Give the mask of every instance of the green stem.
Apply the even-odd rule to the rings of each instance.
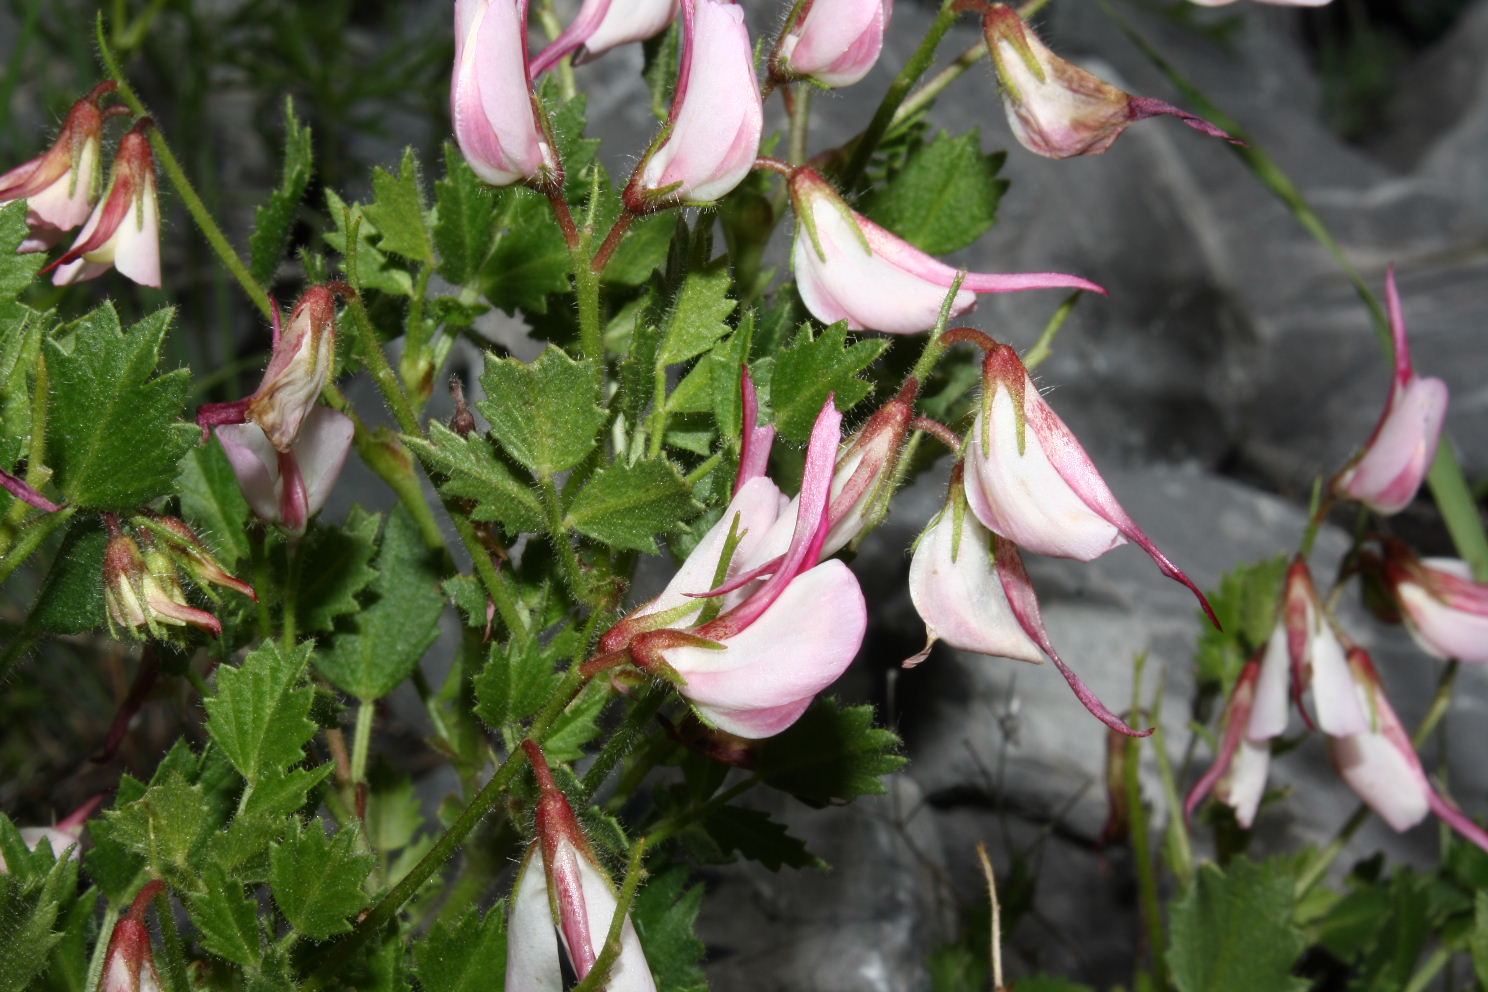
[[[1068,317],[1083,295],[1083,291],[1076,290],[1062,302],[1046,326],[1040,337],[1023,357],[1023,364],[1031,371],[1048,358],[1052,350],[1052,342],[1064,325]]]
[[[670,690],[656,685],[644,691],[640,698],[634,703],[622,724],[612,733],[590,767],[585,773],[581,783],[585,796],[592,796],[620,760],[627,755],[642,738],[642,733],[656,713],[671,695]]]
[[[413,406],[385,355],[361,296],[356,272],[355,251],[347,255],[348,274],[354,286],[358,286],[359,292],[349,300],[347,311],[352,318],[350,322],[357,336],[361,357],[390,407],[402,432],[420,435],[418,418]],[[348,247],[355,244],[355,230],[348,237]]]
[[[107,948],[120,913],[118,908],[111,903],[106,903],[105,911],[98,930],[99,938],[95,943],[90,960],[86,979],[82,987],[86,990],[98,989],[107,955]]]
[[[548,526],[551,543],[558,556],[559,564],[570,591],[580,603],[590,605],[590,595],[573,542],[568,538],[567,529],[564,521],[559,492],[555,483],[549,476],[540,480],[541,493],[548,520]]]
[[[1424,992],[1443,969],[1452,957],[1453,951],[1445,946],[1438,946],[1412,976],[1409,982],[1401,992]]]
[[[980,40],[967,49],[950,64],[907,97],[895,111],[890,122],[889,133],[893,134],[936,99],[940,93],[988,53],[986,40]]]
[[[595,363],[597,383],[602,380],[605,355],[599,301],[601,273],[593,270],[587,247],[581,247],[571,253],[579,321],[581,352],[585,358]]]
[[[15,571],[48,537],[69,520],[76,513],[76,507],[69,505],[56,512],[44,514],[36,518],[21,531],[16,542],[0,561],[0,583],[4,583]]]
[[[1141,912],[1147,935],[1148,951],[1152,962],[1155,988],[1166,989],[1168,985],[1165,970],[1163,924],[1157,878],[1151,846],[1147,813],[1142,797],[1139,774],[1140,764],[1137,749],[1133,746],[1125,763],[1124,774],[1129,820],[1129,833],[1139,887]]]
[[[648,846],[655,847],[692,823],[708,815],[759,784],[762,779],[757,775],[752,775],[707,801],[664,821],[647,833],[646,838]]]
[[[350,763],[350,778],[354,785],[365,782],[371,736],[375,717],[376,703],[372,700],[360,700],[355,721]]]
[[[788,91],[792,98],[789,124],[788,157],[792,166],[799,166],[806,162],[808,143],[810,108],[813,89],[810,85],[803,85]]]
[[[653,397],[651,421],[649,435],[648,454],[653,460],[662,454],[665,431],[668,418],[667,401],[667,371],[663,364],[653,372]]]
[[[287,547],[287,569],[281,599],[283,605],[281,639],[282,650],[286,655],[293,651],[296,645],[298,603],[296,597],[300,567],[300,560],[296,546],[293,542]]]
[[[953,0],[942,0],[940,10],[928,33],[888,89],[868,125],[854,143],[851,157],[847,166],[838,178],[840,188],[850,192],[860,180],[872,155],[885,135],[896,112],[914,85],[934,61],[936,49],[954,21]]]
[[[611,970],[620,954],[622,933],[641,879],[646,875],[643,866],[647,839],[642,837],[634,846],[624,881],[615,908],[603,948],[588,974],[573,988],[573,992],[598,992],[605,988]]]
[[[948,346],[941,341],[949,322],[952,307],[966,273],[964,269],[957,273],[944,299],[936,325],[930,331],[921,355],[910,373],[922,387],[933,369],[945,352]]]
[[[166,980],[166,992],[190,992],[192,987],[187,975],[181,940],[167,888],[162,888],[154,898],[156,917],[162,938],[161,943],[163,966],[160,973]]]
[[[405,391],[423,393],[425,370],[429,357],[426,353],[429,337],[426,331],[424,316],[428,287],[435,266],[426,262],[420,266],[415,282],[413,293],[405,323],[405,343],[399,369]]]
[[[705,477],[722,461],[723,455],[722,450],[711,455],[701,463],[685,477],[686,484],[690,487],[695,485]]]
[[[508,630],[514,633],[527,630],[527,622],[514,591],[508,585],[504,575],[492,561],[489,554],[477,535],[473,524],[463,515],[451,512],[451,518],[471,558],[477,575]]]
[[[207,209],[158,127],[150,129],[149,137],[157,160],[201,232],[220,259],[265,318],[272,320],[274,315],[266,291],[255,280]],[[104,27],[104,16],[100,10],[96,18],[95,35],[106,70],[116,83],[118,95],[137,116],[146,117],[151,115],[126,78],[109,44]]]
[[[264,536],[261,531],[249,534],[251,568],[255,589],[259,591],[256,606],[259,639],[268,640],[272,635],[272,622],[267,592],[269,588],[269,578]]]

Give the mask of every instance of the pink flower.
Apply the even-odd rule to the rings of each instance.
[[[484,181],[498,187],[520,182],[548,183],[561,182],[561,168],[544,130],[542,112],[528,78],[527,31],[527,0],[455,0],[455,61],[451,84],[451,112],[456,141],[473,171]]]
[[[264,522],[281,525],[291,535],[303,534],[310,517],[322,508],[344,464],[355,429],[349,417],[326,406],[312,407],[289,451],[278,451],[258,424],[248,423],[218,426],[215,430],[251,509]]]
[[[632,42],[648,39],[664,31],[676,15],[681,0],[585,0],[573,22],[532,61],[530,76],[535,79],[559,62],[564,56],[574,53],[574,64],[583,63],[615,47]]]
[[[892,14],[892,0],[802,0],[794,9],[781,36],[771,63],[772,76],[784,81],[805,78],[829,87],[843,87],[860,81],[874,65],[881,51],[884,35]]]
[[[101,98],[116,88],[110,79],[100,84],[71,108],[56,142],[46,153],[0,175],[0,207],[20,199],[27,200],[27,219],[30,235],[19,247],[21,253],[46,250],[60,241],[63,233],[76,227],[88,218],[98,193],[103,115],[99,105]]]
[[[1474,581],[1472,569],[1464,560],[1439,557],[1416,558],[1400,541],[1386,543],[1387,554],[1385,573],[1407,629],[1419,647],[1433,656],[1488,664],[1488,585]]]
[[[1347,658],[1352,672],[1352,689],[1356,694],[1360,707],[1371,714],[1369,726],[1361,733],[1343,737],[1329,736],[1328,753],[1338,773],[1358,796],[1397,832],[1414,827],[1431,811],[1469,841],[1488,851],[1488,834],[1431,786],[1409,737],[1386,698],[1377,672],[1364,650],[1353,647]]]
[[[927,642],[924,649],[904,661],[904,667],[912,667],[924,660],[937,640],[967,651],[1040,664],[1047,655],[1089,712],[1112,729],[1127,736],[1146,737],[1153,731],[1136,731],[1101,702],[1056,652],[1046,631],[1032,583],[1015,545],[981,527],[967,511],[960,466],[953,470],[948,503],[916,542],[909,575],[910,597],[926,626]]]
[[[959,273],[853,211],[825,179],[807,166],[793,171],[788,185],[798,221],[792,256],[793,270],[800,296],[811,314],[826,324],[846,319],[851,330],[867,329],[904,334],[926,331],[935,325],[949,289]],[[1004,274],[966,273],[951,307],[952,317],[974,309],[977,293],[997,293],[1046,288],[1077,288],[1105,294],[1104,288],[1079,277],[1055,273]]]
[[[1003,102],[1014,136],[1029,152],[1056,159],[1104,152],[1131,123],[1159,115],[1173,116],[1205,134],[1232,140],[1226,133],[1206,121],[1162,101],[1132,96],[1052,53],[1015,11],[1003,4],[991,4],[984,10],[983,27],[992,60],[1001,81]]]
[[[1117,501],[1076,438],[1040,394],[1013,348],[985,339],[982,405],[965,445],[966,489],[969,507],[983,525],[1024,549],[1047,555],[1089,561],[1131,540],[1144,549],[1164,574],[1192,590],[1212,620],[1214,616],[1202,592],[1154,544]],[[950,340],[985,337],[973,332],[967,336],[958,329],[946,336]]]
[[[1395,362],[1394,377],[1386,406],[1366,446],[1332,482],[1334,492],[1359,501],[1381,514],[1396,514],[1412,501],[1435,457],[1448,401],[1448,387],[1440,379],[1417,377],[1411,363],[1402,310],[1392,268],[1388,271],[1386,287]]]
[[[161,287],[160,252],[160,221],[153,156],[146,133],[154,123],[143,117],[122,138],[115,157],[108,187],[70,249],[43,272],[55,269],[54,285],[66,285],[95,278],[112,266],[124,276],[143,286]]]
[[[153,955],[149,931],[144,920],[150,901],[165,885],[157,880],[148,883],[141,889],[127,915],[116,923],[110,939],[98,992],[160,992],[161,986]]]
[[[1363,732],[1369,723],[1351,688],[1353,680],[1346,660],[1346,650],[1325,610],[1305,561],[1299,556],[1292,563],[1287,574],[1277,632],[1272,640],[1281,635],[1283,624],[1292,671],[1294,693],[1298,695],[1306,688],[1311,687],[1317,727],[1327,734],[1345,736]]]
[[[674,680],[680,692],[709,724],[737,736],[756,740],[779,733],[798,719],[818,692],[835,680],[858,653],[866,627],[866,606],[856,579],[840,560],[819,561],[829,526],[827,510],[841,417],[829,398],[816,422],[808,447],[800,497],[791,520],[792,538],[784,556],[769,558],[765,540],[775,522],[790,512],[791,505],[769,479],[760,474],[744,481],[720,520],[703,538],[661,595],[626,618],[601,639],[601,648],[613,662],[628,658],[644,670]]]
[[[1244,666],[1231,693],[1223,719],[1224,730],[1219,754],[1214,764],[1195,785],[1186,798],[1185,819],[1191,818],[1192,813],[1202,799],[1212,791],[1217,799],[1232,808],[1237,822],[1246,829],[1251,827],[1263,796],[1271,758],[1270,734],[1257,737],[1255,733],[1257,695],[1265,676],[1263,662],[1253,658]],[[1283,683],[1281,701],[1284,708],[1286,702],[1285,687]]]
[[[727,0],[683,0],[684,38],[679,76],[668,123],[636,169],[623,195],[628,209],[639,215],[669,205],[713,203],[728,193],[747,176],[758,152],[763,112],[759,86],[754,73],[753,54],[741,7]]]
[[[530,847],[519,871],[508,922],[505,988],[525,992],[560,992],[564,988],[559,944],[580,981],[590,973],[603,947],[618,905],[615,887],[596,858],[563,792],[558,788],[538,747],[528,740],[525,746],[541,790],[536,817],[537,841]],[[621,950],[603,987],[611,992],[655,992],[656,986],[633,924],[627,915],[621,933]]]
[[[110,534],[103,561],[103,579],[106,614],[112,631],[144,636],[140,629],[155,637],[165,636],[161,624],[175,627],[194,626],[216,636],[221,635],[221,624],[213,614],[187,604],[174,564],[152,544],[144,553],[133,537],[126,533],[112,515],[105,515],[105,521]]]

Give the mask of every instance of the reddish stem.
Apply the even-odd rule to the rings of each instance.
[[[591,271],[597,274],[601,274],[609,264],[623,237],[627,232],[637,215],[626,208],[618,218],[591,262]]]
[[[960,451],[962,440],[957,434],[948,427],[932,419],[920,415],[916,415],[909,420],[909,428],[930,434],[948,446],[954,454]]]

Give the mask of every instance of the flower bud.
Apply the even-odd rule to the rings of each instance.
[[[455,60],[451,84],[451,112],[456,141],[473,171],[484,181],[498,187],[520,182],[553,183],[562,182],[561,166],[544,130],[541,111],[528,77],[527,0],[455,0]]]
[[[71,248],[45,271],[56,269],[53,279],[54,285],[66,285],[95,278],[111,267],[137,284],[160,288],[160,223],[154,163],[147,132],[154,123],[144,117],[120,140],[107,189]]]
[[[949,312],[954,317],[974,309],[978,293],[997,293],[1046,288],[1076,288],[1106,294],[1101,286],[1079,277],[1055,273],[1002,274],[961,273],[916,248],[852,210],[826,179],[807,166],[793,171],[788,186],[798,221],[791,261],[798,291],[809,312],[824,324],[846,319],[850,330],[868,329],[901,334],[917,333],[935,327],[948,291],[960,274],[962,281]]]
[[[728,193],[746,177],[756,159],[762,126],[763,108],[753,64],[753,54],[741,7],[729,0],[683,0],[684,38],[678,82],[667,124],[632,176],[623,196],[631,213],[646,213],[664,206],[713,203]]]
[[[1472,569],[1464,560],[1440,557],[1417,558],[1401,541],[1388,541],[1386,545],[1385,575],[1408,631],[1418,646],[1432,656],[1488,664],[1488,585],[1474,580]]]
[[[771,65],[772,76],[783,81],[806,78],[827,87],[842,87],[858,82],[866,75],[878,58],[892,11],[892,0],[799,0],[792,12],[778,43]]]
[[[1014,10],[1003,4],[991,4],[983,15],[983,27],[990,55],[1001,81],[1003,102],[1014,136],[1029,152],[1056,159],[1104,152],[1131,123],[1154,116],[1171,115],[1205,134],[1230,140],[1227,134],[1210,123],[1161,101],[1133,96],[1052,53]]]
[[[256,391],[247,401],[246,418],[258,425],[277,451],[291,451],[305,418],[317,401],[329,377],[335,355],[336,323],[335,286],[311,286],[302,296],[281,334],[276,317],[273,348],[270,362]]]
[[[574,64],[582,64],[610,49],[627,43],[648,39],[664,31],[676,15],[681,0],[585,0],[573,22],[533,59],[529,74],[534,80],[555,65],[566,55],[574,54]]]
[[[1380,514],[1395,514],[1411,502],[1435,457],[1448,402],[1448,386],[1438,378],[1419,378],[1412,367],[1402,310],[1392,267],[1387,276],[1386,291],[1394,351],[1395,373],[1386,406],[1366,446],[1333,481],[1332,488],[1337,494],[1357,500]]]
[[[310,518],[322,508],[341,471],[350,448],[354,432],[353,422],[345,415],[328,407],[312,406],[289,452],[276,451],[262,428],[252,423],[217,426],[216,432],[251,509],[263,522],[280,525],[292,535],[303,534]]]
[[[63,233],[76,227],[88,218],[98,194],[100,175],[101,141],[104,116],[98,101],[116,87],[111,79],[101,84],[71,107],[56,143],[46,153],[0,175],[0,207],[20,199],[26,199],[29,237],[20,244],[20,253],[46,250],[60,241]]]
[[[121,632],[143,636],[140,627],[151,636],[165,636],[160,624],[178,627],[192,625],[220,637],[221,626],[216,616],[187,604],[173,561],[151,542],[143,553],[140,546],[111,516],[107,518],[110,537],[105,549],[103,573],[105,605],[111,631],[117,636]]]
[[[257,596],[251,586],[227,573],[193,529],[179,518],[162,515],[151,515],[145,519],[145,525],[165,539],[167,549],[186,567],[189,574],[199,584],[212,584],[233,590],[257,601]]]
[[[109,944],[98,992],[160,992],[161,984],[154,960],[149,932],[144,921],[149,902],[164,885],[160,881],[154,881],[146,884],[137,896],[128,914],[116,923]]]

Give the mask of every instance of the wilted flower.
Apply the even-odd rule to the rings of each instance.
[[[1394,352],[1394,376],[1387,404],[1366,446],[1332,482],[1334,492],[1361,502],[1382,515],[1397,513],[1412,501],[1435,456],[1448,402],[1448,386],[1438,378],[1418,378],[1412,366],[1400,300],[1392,267],[1387,276],[1386,289]]]
[[[161,286],[160,253],[160,221],[153,156],[147,135],[154,122],[143,117],[121,139],[113,164],[108,187],[70,249],[43,272],[57,269],[52,280],[58,286],[97,278],[111,266],[136,283],[157,288]]]
[[[1433,656],[1488,664],[1488,584],[1475,581],[1471,567],[1464,560],[1440,557],[1416,558],[1401,541],[1386,541],[1385,575],[1408,631],[1419,647]]]
[[[798,0],[788,20],[771,61],[771,75],[784,81],[805,78],[829,87],[843,87],[860,81],[877,61],[892,12],[892,0]]]
[[[520,869],[508,919],[505,988],[527,992],[560,992],[564,988],[559,944],[580,981],[591,971],[603,947],[619,904],[615,888],[596,858],[565,796],[556,784],[539,748],[529,740],[525,746],[541,791],[536,817],[537,840],[531,845]],[[633,924],[627,916],[621,928],[621,947],[604,987],[611,992],[654,992],[656,986]]]
[[[342,469],[354,435],[354,423],[344,414],[325,406],[312,407],[289,451],[278,451],[261,428],[252,423],[218,426],[216,432],[252,510],[262,521],[280,525],[293,536],[303,533],[310,517],[322,508]]]
[[[56,142],[46,153],[0,175],[0,207],[20,199],[26,199],[29,237],[20,244],[21,253],[46,250],[60,241],[63,234],[87,220],[97,196],[100,176],[101,141],[104,116],[98,102],[116,86],[110,79],[101,83],[71,108]]]
[[[858,652],[866,627],[866,606],[856,579],[842,561],[819,561],[829,526],[827,511],[841,416],[829,398],[816,421],[808,447],[800,497],[792,517],[790,545],[783,555],[771,558],[764,542],[772,527],[792,506],[769,479],[760,474],[743,482],[720,520],[698,544],[663,592],[615,626],[600,640],[604,665],[630,660],[647,672],[671,678],[701,716],[719,729],[750,740],[771,736],[796,722],[818,692],[836,679]]]
[[[200,585],[214,585],[233,590],[256,601],[257,597],[251,586],[229,574],[217,560],[197,533],[180,518],[150,513],[144,520],[145,526],[164,539],[164,546],[187,570],[192,579]]]
[[[498,187],[520,182],[561,183],[561,168],[544,129],[542,113],[528,78],[527,23],[528,0],[455,0],[455,60],[451,84],[451,113],[456,141],[473,171],[484,181]]]
[[[625,205],[633,214],[645,213],[668,205],[713,203],[735,188],[751,170],[759,147],[763,111],[760,93],[754,71],[752,50],[741,7],[729,0],[683,0],[684,36],[679,76],[668,122],[657,140],[643,157],[624,192]]]
[[[1105,294],[1103,287],[1079,277],[1056,273],[995,274],[991,273],[959,273],[852,210],[826,179],[807,166],[793,170],[788,186],[798,221],[791,262],[799,294],[810,313],[825,324],[845,319],[851,329],[869,329],[900,334],[925,331],[936,325],[949,288],[960,274],[963,280],[949,311],[954,318],[974,308],[978,293],[997,293],[1046,288],[1074,288]]]
[[[1089,561],[1130,540],[1144,549],[1164,574],[1190,588],[1213,620],[1207,600],[1190,579],[1162,553],[1119,504],[1079,442],[1039,392],[1013,348],[957,328],[945,340],[976,340],[988,351],[984,362],[982,404],[966,444],[966,490],[969,506],[981,523],[1021,548],[1041,554]]]
[[[105,549],[103,565],[104,600],[110,627],[116,635],[121,632],[141,635],[141,628],[151,636],[164,636],[161,624],[178,627],[192,625],[220,637],[221,624],[213,614],[187,604],[174,564],[152,545],[143,553],[139,544],[123,529],[112,515],[105,515],[110,536]]]
[[[575,64],[583,63],[614,47],[651,38],[666,29],[676,15],[681,0],[586,0],[571,24],[533,59],[529,75],[534,79],[555,65],[565,56],[573,52]]]
[[[1206,134],[1231,140],[1225,132],[1196,116],[1162,101],[1133,96],[1052,53],[1014,10],[1003,4],[988,4],[983,14],[983,28],[992,60],[1001,81],[1003,102],[1013,134],[1026,149],[1040,155],[1058,159],[1104,152],[1131,123],[1155,116],[1172,116]]]
[[[137,896],[128,914],[116,923],[110,939],[98,992],[160,992],[161,984],[154,960],[149,932],[144,920],[150,901],[165,885],[159,881],[153,881],[146,884]]]
[[[1243,827],[1251,828],[1264,791],[1271,758],[1270,734],[1256,735],[1257,698],[1265,669],[1260,659],[1252,658],[1243,668],[1232,690],[1223,718],[1223,737],[1215,762],[1188,794],[1185,804],[1185,818],[1191,817],[1193,810],[1212,791],[1217,799],[1232,808],[1237,822]],[[1285,675],[1285,639],[1272,638],[1272,644],[1282,645],[1282,671]],[[1281,704],[1286,707],[1285,686],[1283,682]]]

